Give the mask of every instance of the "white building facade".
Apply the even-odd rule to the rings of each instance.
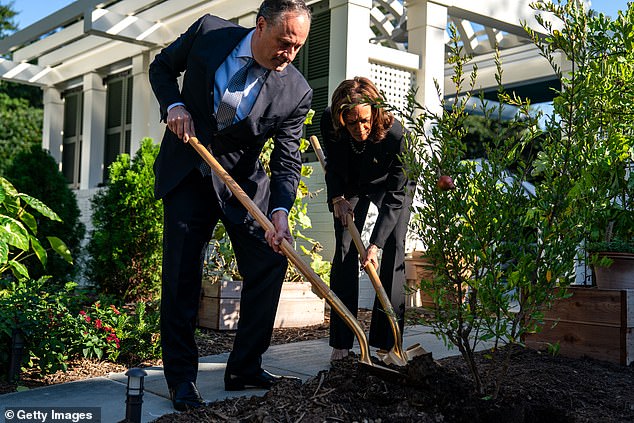
[[[0,59],[0,79],[41,86],[44,97],[43,145],[57,161],[70,186],[76,189],[83,218],[89,229],[89,199],[106,180],[108,166],[121,153],[134,154],[145,136],[160,142],[165,126],[159,120],[159,109],[148,82],[148,67],[156,54],[205,13],[214,14],[246,26],[254,26],[259,0],[78,0],[63,9],[0,41],[0,54],[9,54],[10,60]],[[432,108],[441,107],[433,81],[437,80],[446,97],[452,94],[453,87],[444,81],[452,73],[446,64],[447,26],[452,23],[457,28],[467,53],[473,54],[479,69],[478,86],[484,90],[496,90],[494,48],[497,42],[502,52],[506,87],[528,88],[533,93],[547,91],[548,85],[557,83],[548,63],[541,57],[526,37],[520,21],[539,31],[529,0],[408,0],[404,2],[397,0],[308,0],[314,16],[308,41],[295,62],[314,90],[313,108],[317,116],[305,135],[319,135],[319,118],[333,90],[343,79],[359,76],[369,76],[385,93],[389,102],[398,107],[405,104],[405,95],[410,88],[417,88],[418,102]],[[310,212],[314,229],[307,234],[324,244],[326,257],[330,259],[334,242],[331,219],[323,195],[310,200]],[[316,170],[308,182],[312,192],[324,187],[323,173],[312,155],[304,157]]]

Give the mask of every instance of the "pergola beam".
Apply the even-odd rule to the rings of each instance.
[[[531,13],[530,5],[535,0],[499,1],[486,1],[460,0],[427,0],[431,3],[434,3],[442,6],[447,7],[449,15],[455,18],[463,19],[486,26],[492,27],[510,33],[526,37],[526,33],[522,26],[522,22],[526,23],[529,27],[538,32],[544,32],[544,30],[535,18],[535,13]],[[554,21],[554,26],[557,27],[558,23]]]
[[[24,62],[16,62],[0,58],[0,79],[23,84],[34,85],[42,87],[50,85],[51,78],[53,77],[54,71],[52,68],[39,66]]]
[[[174,38],[162,23],[149,21],[133,15],[124,15],[104,9],[95,9],[84,14],[84,33],[136,44],[144,45],[150,47],[164,46]]]
[[[0,40],[0,54],[7,54],[23,45],[39,38],[44,35],[67,25],[81,17],[86,10],[91,10],[98,7],[107,5],[117,0],[78,0],[34,23],[10,36]]]

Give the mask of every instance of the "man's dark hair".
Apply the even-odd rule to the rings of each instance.
[[[256,20],[262,17],[269,23],[273,25],[277,25],[280,19],[284,14],[289,12],[306,14],[309,20],[312,17],[310,8],[306,5],[304,0],[264,0],[260,6],[256,19]]]

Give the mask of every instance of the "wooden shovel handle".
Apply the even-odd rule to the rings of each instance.
[[[368,275],[384,311],[388,317],[395,341],[393,349],[396,354],[406,362],[407,360],[402,349],[402,337],[396,314],[389,298],[372,263],[369,263],[363,268]],[[366,248],[362,240],[354,221],[352,214],[347,214],[347,229],[350,234],[362,260],[366,259]]]
[[[360,361],[372,366],[373,364],[370,358],[368,342],[363,329],[354,316],[341,301],[309,266],[305,263],[287,240],[283,239],[280,248],[289,261],[304,275],[316,290],[319,296],[325,299],[332,308],[336,311],[355,334],[360,346]],[[241,203],[261,226],[266,231],[275,229],[272,223],[215,158],[199,141],[196,137],[191,137],[188,142],[210,167],[213,172],[221,179]]]
[[[321,165],[325,172],[326,166],[326,160],[325,155],[317,138],[314,134],[310,138],[310,142],[314,150]]]
[[[401,362],[408,362],[402,348],[402,337],[397,318],[390,300],[382,284],[374,266],[370,263],[364,267],[365,272],[367,273],[370,279],[379,300],[388,318],[395,341],[393,351]],[[350,234],[360,256],[364,261],[366,256],[366,248],[362,240],[354,221],[353,217],[350,213],[347,217],[347,229]],[[324,153],[317,137],[313,135],[310,138],[310,142],[325,172],[326,169],[326,161]]]

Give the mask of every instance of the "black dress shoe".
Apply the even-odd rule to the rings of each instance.
[[[185,411],[189,409],[196,408],[206,405],[206,403],[201,396],[194,382],[183,382],[170,389],[169,390],[174,409],[178,411]]]
[[[251,388],[260,389],[269,389],[276,383],[282,380],[288,380],[301,381],[299,378],[291,376],[280,376],[272,374],[263,369],[260,372],[254,375],[246,376],[234,375],[229,373],[225,373],[225,391],[237,391]]]

